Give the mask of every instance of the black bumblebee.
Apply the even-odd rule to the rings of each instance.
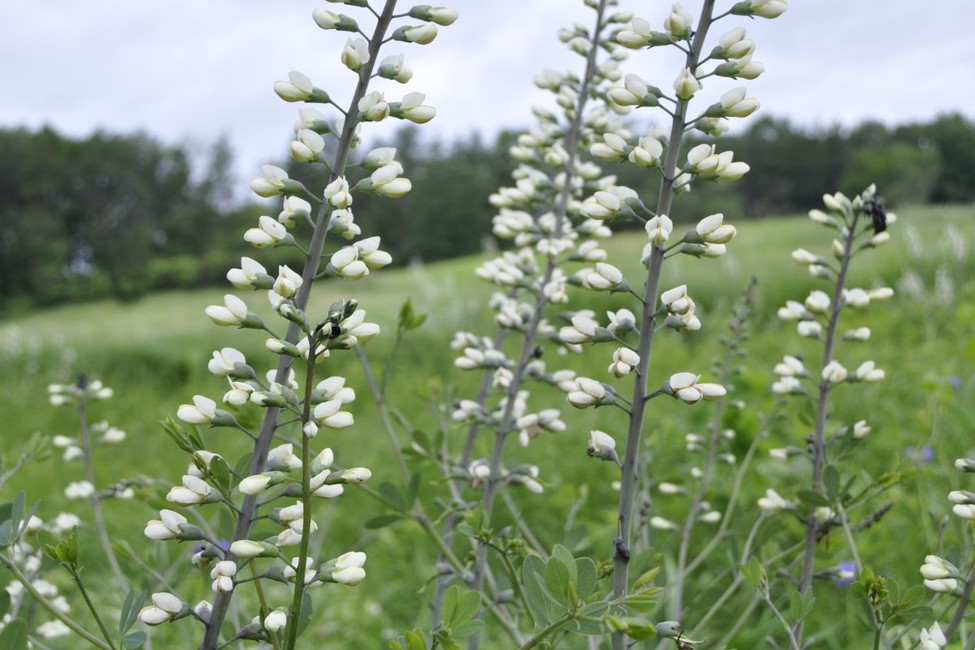
[[[875,234],[885,231],[887,228],[887,217],[885,209],[885,203],[882,197],[875,196],[863,202],[863,212],[871,217],[872,221],[872,226],[874,230]]]

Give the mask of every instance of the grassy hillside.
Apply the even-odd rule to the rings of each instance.
[[[898,504],[881,524],[864,534],[865,555],[878,559],[872,566],[913,581],[925,550],[934,550],[937,518],[949,510],[942,494],[959,480],[949,468],[957,454],[972,453],[975,416],[967,406],[975,395],[975,268],[975,208],[905,208],[892,228],[893,241],[855,269],[853,286],[891,285],[899,290],[893,302],[878,306],[850,325],[869,325],[875,334],[868,348],[848,353],[858,361],[870,357],[887,370],[888,382],[838,392],[834,417],[839,421],[868,417],[874,428],[862,457],[864,472],[899,471],[926,481],[907,480],[890,495]],[[244,351],[258,370],[274,361],[263,351],[264,334],[215,328],[203,314],[205,306],[222,302],[222,288],[154,295],[131,303],[94,303],[41,311],[0,323],[0,443],[8,465],[30,434],[73,434],[77,429],[74,413],[46,405],[46,384],[70,382],[83,371],[115,388],[115,399],[96,405],[94,414],[129,432],[125,444],[97,451],[99,483],[140,475],[164,481],[143,487],[136,502],[106,504],[111,531],[141,549],[147,546],[140,532],[169,483],[178,481],[186,462],[157,424],[197,392],[218,398],[225,388],[205,370],[213,349],[231,345]],[[785,299],[800,299],[817,283],[788,257],[798,247],[821,251],[829,248],[824,230],[803,219],[777,219],[742,223],[726,257],[714,260],[677,259],[667,265],[664,289],[682,282],[697,302],[705,328],[694,334],[663,333],[652,370],[660,382],[676,370],[707,372],[733,303],[753,275],[759,284],[752,336],[735,391],[749,405],[725,424],[739,431],[741,452],[756,433],[760,413],[770,410],[771,367],[784,353],[814,355],[816,347],[773,316]],[[485,303],[492,290],[473,277],[478,257],[376,273],[360,283],[330,281],[317,286],[312,310],[322,313],[335,298],[354,296],[388,335],[369,343],[366,351],[380,370],[390,349],[396,314],[406,296],[429,318],[422,329],[408,336],[393,371],[391,404],[419,429],[436,430],[440,402],[472,395],[477,378],[454,369],[448,343],[457,328],[489,335],[493,326]],[[352,491],[337,502],[325,504],[320,520],[326,546],[337,553],[356,546],[370,552],[370,579],[328,607],[330,614],[377,630],[410,627],[423,619],[416,594],[428,578],[433,552],[408,524],[369,532],[361,524],[382,509],[367,497]],[[585,455],[585,439],[593,425],[611,431],[622,419],[603,411],[564,414],[571,429],[563,435],[543,437],[515,455],[540,466],[543,479],[555,486],[542,509],[529,494],[516,495],[549,546],[569,533],[578,550],[607,556],[614,505],[610,467],[595,466]],[[328,434],[340,462],[371,467],[377,481],[397,480],[393,460],[352,354],[332,355],[326,373],[347,375],[358,392],[354,429]],[[655,403],[649,432],[655,455],[674,459],[662,480],[680,482],[693,463],[683,452],[683,434],[705,425],[708,409]],[[86,515],[83,503],[65,504],[59,496],[67,482],[82,479],[82,468],[53,456],[0,487],[2,501],[24,488],[45,520],[64,508]],[[805,424],[799,415],[787,415],[773,426],[771,438],[762,444],[761,469],[744,488],[751,503],[772,483],[787,484],[808,472],[801,463],[767,463],[767,449],[802,444]],[[637,284],[644,233],[623,234],[609,243],[610,257]],[[601,347],[569,362],[591,376],[604,376],[608,352]],[[905,455],[907,447],[934,446],[932,462]],[[579,511],[578,530],[564,531],[566,511],[573,506]],[[266,311],[264,296],[239,294],[258,312]],[[610,309],[621,303],[615,296],[598,296],[596,309]],[[568,410],[561,395],[549,393],[547,405]],[[231,432],[220,430],[207,434],[230,446]],[[193,579],[198,598],[205,596],[208,581]],[[908,552],[888,547],[894,530]],[[836,562],[846,559],[840,542],[835,547]],[[665,548],[674,541],[662,536],[654,542]],[[676,517],[681,505],[661,505]],[[94,535],[84,534],[94,556]],[[843,612],[846,595],[840,593],[838,612]],[[259,417],[256,406],[242,417]],[[338,640],[346,632],[327,628]],[[746,630],[740,647],[750,647]]]

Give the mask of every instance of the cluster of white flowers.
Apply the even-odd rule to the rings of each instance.
[[[970,567],[964,571],[948,560],[938,555],[927,554],[919,570],[925,587],[936,594],[952,595],[960,600],[958,606],[961,612],[968,607],[968,601],[971,591],[972,571]],[[964,521],[975,521],[975,493],[965,490],[953,490],[947,494],[948,501],[952,504],[952,513]],[[949,639],[936,621],[931,627],[921,629],[919,640],[920,647],[926,650],[941,650],[947,646]],[[975,459],[959,458],[954,462],[955,468],[965,473],[975,473]],[[948,627],[947,635],[953,635],[956,625]],[[967,640],[971,644],[972,636]]]
[[[268,565],[260,577],[292,585],[297,597],[309,586],[327,581],[353,586],[365,579],[365,552],[351,551],[323,562],[308,556],[309,539],[319,527],[311,513],[315,498],[339,498],[347,485],[366,482],[372,474],[366,467],[336,468],[331,447],[315,452],[310,448],[321,429],[338,430],[353,426],[355,392],[340,375],[309,382],[315,366],[325,365],[333,352],[360,345],[381,333],[352,299],[333,303],[324,318],[306,310],[312,281],[326,274],[356,281],[393,262],[378,236],[362,238],[352,210],[356,192],[399,199],[413,188],[393,148],[377,147],[357,161],[349,161],[350,151],[358,144],[360,124],[393,118],[424,124],[437,113],[420,92],[410,92],[395,100],[387,91],[370,90],[360,81],[376,76],[403,84],[413,76],[402,54],[374,60],[376,46],[388,41],[425,45],[458,17],[455,9],[420,5],[401,16],[380,18],[365,2],[353,4],[378,21],[371,38],[352,16],[321,9],[314,10],[313,20],[320,29],[352,33],[338,59],[355,74],[358,90],[349,107],[341,107],[306,74],[294,70],[273,89],[283,101],[301,103],[289,152],[296,162],[323,166],[329,175],[322,192],[315,194],[281,168],[266,164],[249,186],[259,197],[283,199],[276,217],[265,213],[244,234],[244,240],[256,249],[300,245],[312,261],[304,270],[280,265],[276,274],[249,256],[227,274],[228,281],[238,290],[263,291],[278,323],[266,323],[242,298],[228,293],[221,304],[208,306],[205,313],[215,325],[265,331],[269,335],[264,347],[276,356],[275,368],[258,373],[238,349],[227,346],[213,352],[207,368],[227,384],[221,400],[199,394],[177,408],[178,422],[170,419],[165,426],[191,456],[187,469],[165,497],[175,509],[164,509],[145,526],[145,535],[152,540],[192,540],[202,543],[191,562],[209,575],[214,598],[191,607],[176,594],[159,591],[138,617],[151,626],[191,616],[206,625],[205,647],[215,647],[243,565],[258,562]],[[231,468],[219,452],[204,447],[201,438],[183,427],[220,427],[245,431],[255,442],[249,469]],[[281,633],[295,634],[288,619],[297,613],[283,606],[270,609],[237,632],[238,637],[266,641]],[[187,517],[182,508],[228,508],[238,519],[235,537],[225,544],[199,518]],[[267,538],[251,538],[251,523],[260,516],[281,527]],[[242,414],[252,409],[263,409],[260,431],[250,431]],[[288,426],[298,432],[289,443],[271,444]],[[326,252],[326,236],[331,233],[349,242]],[[525,428],[558,426],[547,414],[539,414],[539,420]],[[363,170],[358,181],[350,176],[354,167]],[[286,549],[298,549],[296,557],[286,557]],[[322,110],[335,108],[336,120]]]
[[[21,535],[6,551],[9,558],[18,568],[38,596],[46,600],[54,610],[67,615],[71,610],[70,604],[54,583],[44,578],[44,570],[42,566],[43,555],[40,549],[29,542],[41,530],[56,536],[63,536],[82,524],[81,519],[74,514],[61,513],[47,522],[32,514],[24,523]],[[0,621],[0,631],[12,620],[18,617],[30,602],[29,594],[22,583],[14,578],[4,588],[9,596],[9,606]],[[69,635],[71,630],[57,618],[34,623],[34,632],[42,638],[51,639]]]

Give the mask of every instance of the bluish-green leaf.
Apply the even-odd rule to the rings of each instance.
[[[126,635],[123,639],[123,645],[126,650],[134,650],[143,646],[147,639],[147,634],[142,631],[137,631]]]
[[[225,490],[229,490],[231,486],[231,475],[229,466],[223,458],[219,456],[213,456],[210,462],[209,471],[216,484]]]
[[[119,621],[119,631],[120,635],[124,635],[131,627],[137,619],[138,613],[142,607],[147,597],[147,592],[143,591],[137,595],[133,591],[129,591],[126,597],[121,610]]]
[[[571,580],[569,568],[558,558],[553,555],[546,564],[543,575],[545,587],[555,598],[560,604],[567,608],[570,608],[575,606],[572,596],[575,587]]]
[[[839,472],[834,465],[829,465],[824,469],[823,482],[827,497],[831,503],[835,503],[839,498],[839,489],[840,479]]]
[[[297,625],[297,635],[300,636],[309,625],[313,612],[313,602],[308,592],[304,592],[302,596],[302,603]]]
[[[545,562],[537,556],[529,555],[522,564],[522,581],[523,591],[537,623],[543,625],[555,619],[560,613],[558,603],[545,587],[543,575],[545,568]]]
[[[0,647],[4,650],[27,650],[28,646],[28,628],[26,622],[21,619],[14,619],[7,623],[0,634]]]
[[[408,489],[407,501],[409,505],[414,504],[418,496],[421,484],[421,474],[418,472],[414,472],[411,477]]]
[[[797,497],[806,504],[819,507],[830,507],[833,503],[822,493],[817,491],[806,489],[797,491]]]
[[[403,515],[390,513],[388,514],[384,514],[378,515],[370,519],[365,522],[365,527],[369,529],[377,529],[385,527],[404,518]]]
[[[595,563],[591,558],[585,557],[577,559],[575,563],[577,576],[576,581],[576,595],[580,600],[584,600],[591,594],[595,587],[597,580],[597,572]]]
[[[407,511],[407,506],[401,493],[396,486],[389,482],[382,482],[377,489],[385,502],[391,507],[402,512]]]

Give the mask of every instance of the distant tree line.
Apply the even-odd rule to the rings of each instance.
[[[148,291],[223,282],[226,267],[248,252],[240,235],[268,205],[233,201],[232,154],[225,142],[216,142],[203,157],[186,145],[167,145],[145,134],[122,135],[99,132],[85,138],[68,138],[46,128],[0,130],[0,315],[16,308],[109,297],[132,299]],[[698,184],[682,202],[678,220],[691,220],[719,210],[736,219],[800,213],[819,203],[822,193],[837,188],[852,194],[874,181],[891,205],[934,203],[975,203],[975,122],[953,113],[927,122],[891,127],[868,121],[852,129],[837,127],[805,129],[775,117],[756,119],[745,132],[721,138],[720,149],[734,149],[736,159],[746,160],[752,169],[742,182],[726,185]],[[427,261],[479,251],[490,232],[493,213],[486,196],[510,181],[512,162],[507,152],[517,135],[506,131],[487,143],[476,134],[450,144],[422,141],[417,131],[406,127],[382,145],[395,146],[415,189],[404,200],[392,201],[357,195],[354,213],[365,234],[382,233],[383,245],[400,264],[416,259]],[[622,183],[645,190],[646,176],[633,175],[632,166],[609,166],[606,173],[620,173]],[[281,262],[291,260],[295,251],[280,251]]]

